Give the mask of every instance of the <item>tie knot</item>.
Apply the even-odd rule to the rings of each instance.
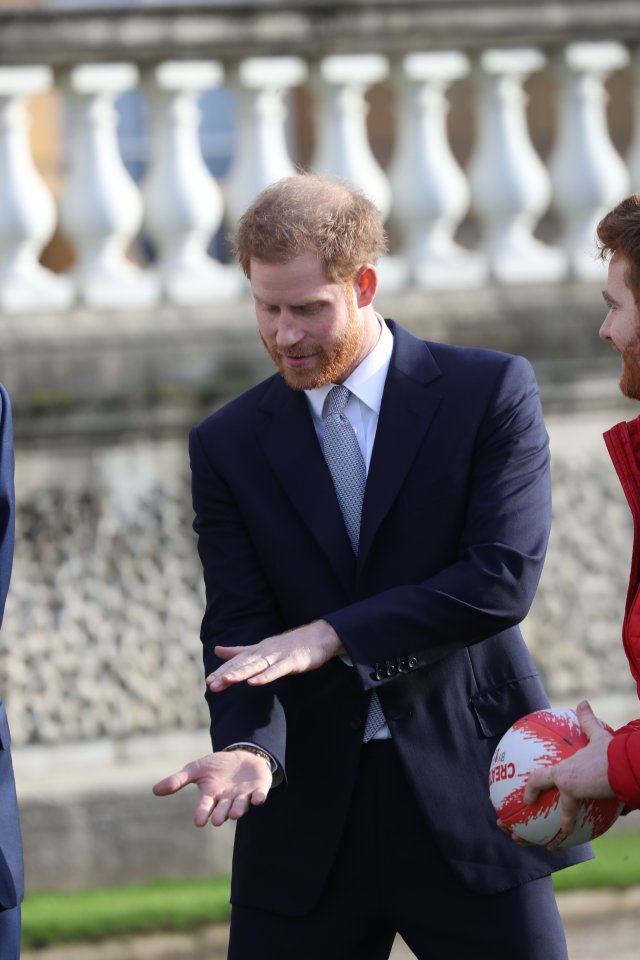
[[[327,395],[324,403],[323,414],[324,419],[336,415],[342,415],[348,402],[350,395],[349,389],[343,385],[337,385],[332,388]]]

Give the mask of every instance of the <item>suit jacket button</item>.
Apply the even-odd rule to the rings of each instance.
[[[354,730],[358,730],[362,728],[363,724],[363,719],[359,717],[353,717],[349,722],[350,728]]]
[[[370,675],[372,679],[377,681],[381,681],[386,675],[384,668],[381,663],[375,663],[375,670]]]
[[[395,675],[398,671],[397,665],[390,661],[386,661],[386,676],[391,677]]]
[[[414,655],[409,657],[399,657],[396,661],[397,665],[397,669],[399,673],[408,673],[412,669],[416,667],[417,663],[417,659]]]

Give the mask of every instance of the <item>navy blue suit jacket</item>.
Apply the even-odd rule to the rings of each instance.
[[[521,849],[500,832],[488,796],[488,769],[497,741],[516,719],[549,703],[518,627],[533,600],[543,563],[550,524],[549,453],[535,378],[527,360],[493,352],[420,341],[390,321],[395,345],[384,391],[363,506],[358,557],[354,557],[304,395],[291,390],[278,374],[242,395],[192,430],[190,442],[195,518],[207,598],[202,634],[206,672],[218,666],[214,644],[247,644],[322,617],[334,626],[354,665],[335,658],[320,669],[255,689],[241,684],[209,698],[214,749],[249,740],[271,752],[284,771],[286,782],[272,790],[264,806],[252,809],[237,825],[232,887],[233,902],[291,914],[307,912],[318,899],[335,856],[352,794],[370,691],[377,689],[399,754],[427,823],[451,867],[470,888],[486,893],[508,889],[590,855],[588,847],[552,856],[541,849]]]
[[[23,897],[23,868],[21,839],[13,771],[10,750],[10,734],[4,706],[0,698],[0,910],[10,909],[20,903]],[[3,614],[10,580],[13,558],[15,518],[13,437],[10,402],[4,386],[0,385],[0,624]]]

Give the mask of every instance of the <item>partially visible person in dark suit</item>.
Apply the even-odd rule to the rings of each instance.
[[[529,362],[520,357],[420,340],[373,308],[384,235],[378,211],[364,196],[343,184],[301,175],[276,183],[257,198],[240,222],[236,248],[254,296],[259,333],[279,372],[219,410],[191,432],[190,445],[195,522],[207,596],[202,632],[214,752],[154,787],[163,796],[193,781],[201,790],[196,823],[237,821],[232,880],[231,960],[386,960],[398,931],[420,960],[566,960],[566,945],[549,873],[591,854],[579,848],[556,855],[520,849],[498,830],[488,794],[488,769],[499,738],[517,718],[549,703],[519,629],[536,590],[546,549],[550,519],[549,453],[535,378]]]
[[[10,749],[10,736],[5,707],[0,697],[0,960],[16,960],[20,954],[21,921],[20,906],[23,896],[23,867],[21,838],[14,778]],[[10,402],[5,389],[0,383],[0,623],[2,619],[9,586],[13,558],[15,518],[13,437]]]

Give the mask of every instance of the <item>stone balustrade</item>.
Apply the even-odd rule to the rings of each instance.
[[[634,4],[544,3],[525,9],[520,3],[379,3],[351,4],[238,4],[232,10],[215,2],[181,10],[164,5],[91,11],[65,8],[0,13],[0,313],[62,311],[80,303],[94,309],[150,309],[163,302],[183,307],[237,300],[245,286],[236,266],[216,258],[239,216],[261,188],[301,167],[300,120],[308,121],[312,136],[306,168],[353,182],[375,201],[388,223],[393,243],[381,267],[385,291],[475,289],[491,284],[558,284],[568,279],[597,280],[603,272],[594,250],[594,227],[603,213],[640,182],[640,62],[633,46],[640,38],[640,9]],[[215,176],[203,158],[199,127],[198,96],[222,86],[234,97],[234,149],[227,175]],[[30,97],[56,91],[64,155],[54,191],[34,164],[28,116]],[[133,90],[147,109],[138,134],[145,145],[142,177],[134,179],[123,161],[118,139],[118,97]],[[612,139],[607,118],[628,112],[628,103],[608,102],[607,79],[623,71],[632,110],[621,136],[630,145],[625,157]],[[384,165],[372,147],[370,131],[379,118],[368,114],[372,89],[385,91],[392,119],[383,135],[389,157]],[[66,272],[54,274],[39,261],[56,228],[74,250],[74,265]],[[530,122],[529,80],[542,74],[547,81],[535,110],[552,142],[544,158]],[[451,90],[463,84],[467,118],[448,116]],[[540,224],[551,213],[556,233],[542,239]],[[301,117],[300,89],[311,117]],[[461,160],[461,138],[469,143],[468,155]]]

